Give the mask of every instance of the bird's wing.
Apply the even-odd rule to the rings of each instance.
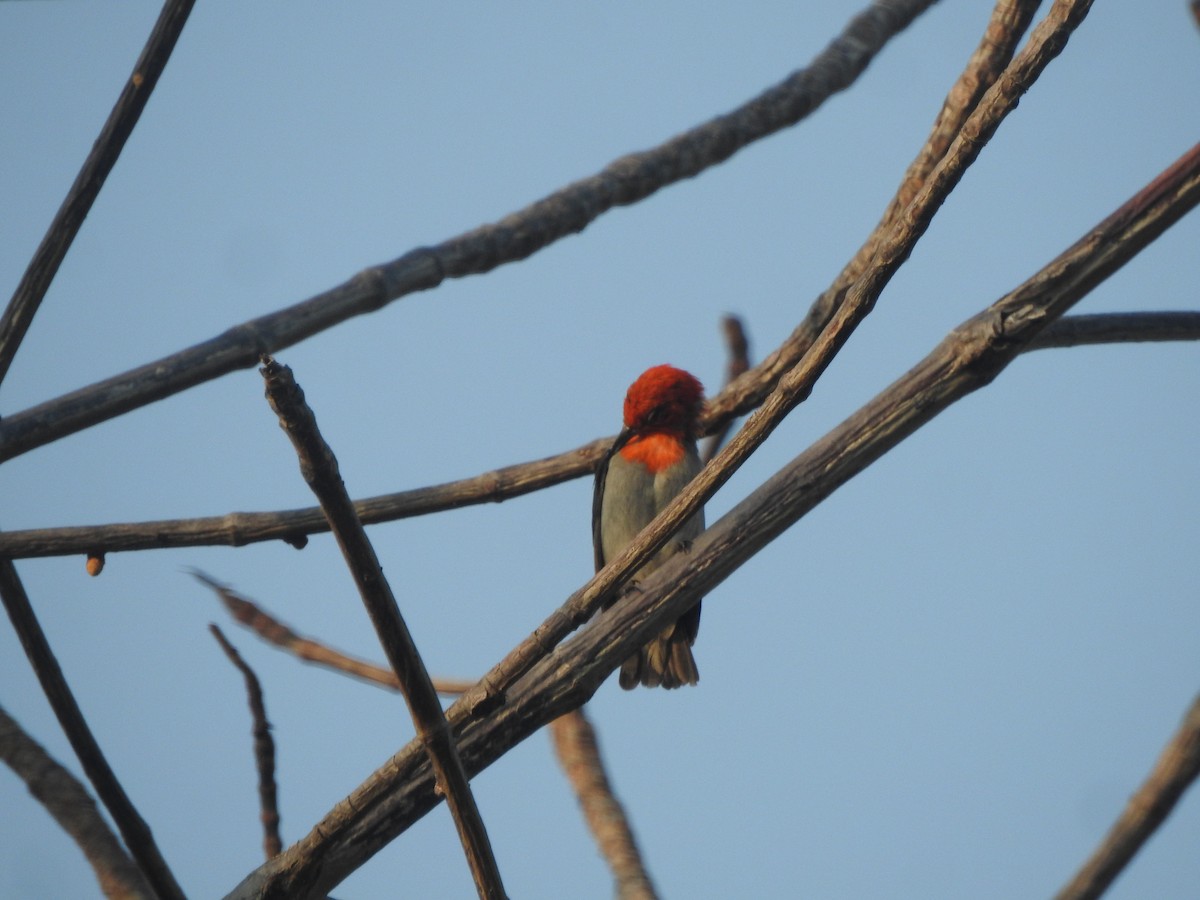
[[[594,483],[592,519],[592,532],[594,553],[595,571],[599,572],[605,565],[601,534],[602,508],[606,480],[611,459],[632,436],[632,431],[623,428],[597,467]]]

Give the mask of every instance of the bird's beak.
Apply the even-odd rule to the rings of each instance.
[[[606,467],[611,458],[633,437],[634,431],[628,427],[623,427],[614,441],[604,456],[600,463],[599,468],[602,472]]]

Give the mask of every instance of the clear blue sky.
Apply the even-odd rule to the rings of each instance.
[[[1040,352],[1015,362],[994,385],[958,404],[838,492],[721,586],[704,604],[697,690],[625,693],[607,683],[589,706],[616,784],[664,897],[1046,897],[1060,886],[1102,836],[1199,689],[1200,346],[1143,345]],[[806,63],[846,22],[846,3],[657,4],[201,3],[0,390],[4,415],[183,348],[344,281],[356,271],[496,219],[609,162],[734,107]],[[982,29],[989,4],[944,2],[891,44],[856,85],[805,122],[515,265],[413,296],[278,354],[297,373],[355,497],[418,487],[569,449],[617,429],[624,387],[647,365],[671,361],[719,388],[725,360],[717,325],[723,312],[743,315],[758,358],[783,339],[873,226]],[[813,396],[709,505],[711,520],[921,358],[950,328],[1028,277],[1195,143],[1200,116],[1200,35],[1182,0],[1100,4],[989,146]],[[224,615],[185,571],[195,565],[268,606],[298,629],[365,657],[381,655],[331,538],[317,536],[302,553],[281,544],[112,555],[102,578],[87,578],[81,558],[23,561],[18,568],[96,735],[190,896],[219,897],[261,860],[254,777],[242,684],[205,629]],[[302,507],[313,503],[253,370],[240,371],[0,466],[0,527],[11,529]],[[370,534],[432,672],[460,678],[482,674],[590,575],[590,483],[580,480],[524,499],[374,527]],[[154,4],[0,3],[0,295],[8,297],[99,130],[158,12]],[[231,625],[229,634],[261,676],[277,743],[284,840],[294,841],[413,734],[400,698],[294,662]],[[609,898],[612,885],[541,733],[473,782],[513,898]],[[81,855],[8,771],[0,771],[0,894],[13,898],[88,897],[97,891]],[[473,891],[445,808],[430,815],[335,891],[338,897],[469,897]],[[1194,213],[1079,305],[1079,312],[1198,308],[1200,218]],[[1112,898],[1193,898],[1200,879],[1200,798],[1191,795],[1114,888]],[[0,628],[0,703],[57,756],[75,765],[8,626]]]

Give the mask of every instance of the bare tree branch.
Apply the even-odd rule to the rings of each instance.
[[[475,774],[546,723],[583,703],[631,651],[683,612],[840,486],[956,401],[991,382],[1039,331],[1142,249],[1200,201],[1200,145],[1196,146],[1134,198],[1022,285],[952,331],[929,355],[900,379],[773,476],[699,537],[688,554],[679,554],[646,579],[638,593],[607,609],[587,628],[529,669],[484,716],[466,695],[446,714],[457,732],[463,764]],[[306,837],[247,877],[228,898],[312,897],[329,890],[438,802],[420,742],[411,742],[329,813]]]
[[[91,865],[103,894],[113,900],[153,900],[154,894],[114,833],[110,830],[84,786],[64,767],[57,762],[0,707],[0,757],[26,785],[29,790],[80,848]]]
[[[929,136],[909,167],[877,226],[831,284],[813,303],[802,321],[786,340],[753,369],[737,380],[709,402],[707,413],[709,419],[723,422],[758,407],[786,372],[796,366],[844,301],[847,293],[870,264],[883,237],[893,226],[897,217],[915,198],[956,137],[986,91],[990,89],[1010,61],[1041,0],[998,0],[981,41],[948,94]]]
[[[580,231],[606,211],[643,200],[661,188],[694,175],[727,159],[744,146],[799,122],[833,94],[851,85],[890,38],[901,31],[934,0],[875,0],[811,64],[737,109],[674,137],[656,148],[619,158],[595,175],[576,182],[503,219],[433,246],[414,249],[396,260],[364,270],[345,283],[291,307],[251,320],[190,348],[10,416],[0,422],[0,462],[80,430],[240,368],[254,366],[260,356],[283,349],[354,316],[375,311],[407,294],[435,287],[445,279],[484,273],[502,264],[520,260],[566,236]]]
[[[102,559],[104,553],[195,546],[242,546],[261,541],[282,540],[302,548],[309,535],[327,533],[330,527],[318,507],[266,512],[232,512],[220,516],[97,525],[44,528],[0,532],[0,556],[11,559],[96,554]],[[354,501],[355,510],[365,526],[483,503],[498,503],[590,474],[613,438],[600,438],[571,451],[444,484],[393,493]],[[1052,323],[1021,351],[1117,343],[1200,340],[1200,312],[1163,311],[1065,316]]]
[[[252,732],[260,801],[260,818],[264,832],[263,848],[267,860],[282,852],[275,772],[275,747],[271,732],[271,726],[267,718],[261,684],[255,673],[225,636],[217,625],[210,623],[210,630],[227,657],[243,675],[253,724]]]
[[[555,719],[549,725],[552,742],[561,765],[578,799],[588,825],[603,855],[613,872],[618,900],[654,900],[657,896],[624,811],[609,782],[600,754],[595,732],[581,707]]]
[[[134,128],[170,56],[196,0],[167,0],[137,61],[131,75],[46,234],[37,249],[0,320],[0,379],[1,383],[60,265]]]
[[[149,884],[161,900],[183,900],[183,893],[158,849],[149,828],[137,812],[107,762],[78,706],[38,621],[12,562],[0,558],[0,596],[40,684],[86,774],[117,826],[125,843]]]
[[[1180,311],[1098,314],[1068,316],[1058,320],[1037,336],[1026,349],[1031,350],[1116,343],[1200,340],[1200,312]]]
[[[329,532],[329,525],[318,506],[303,509],[271,512],[231,513],[220,516],[137,523],[0,532],[0,557],[14,558],[210,545],[239,546],[267,540],[282,540],[302,548],[310,534]],[[613,439],[597,439],[576,449],[540,460],[518,464],[445,484],[394,493],[355,501],[355,510],[363,524],[374,524],[477,504],[503,501],[591,473]]]
[[[426,749],[437,777],[438,791],[444,795],[455,822],[479,895],[484,900],[506,900],[502,880],[484,825],[434,687],[374,551],[354,511],[332,451],[319,432],[316,421],[289,369],[267,357],[261,370],[266,386],[267,398],[298,455],[302,475],[321,503],[386,655],[397,676],[421,743]]]
[[[750,369],[749,350],[749,342],[740,318],[733,315],[726,315],[722,320],[722,330],[725,337],[729,355],[726,372],[725,386],[729,385]],[[706,441],[701,458],[706,466],[724,443],[733,424],[733,417],[724,420]]]
[[[965,68],[949,91],[925,143],[907,170],[895,195],[874,231],[835,283],[834,290],[848,287],[871,261],[875,245],[901,212],[910,204],[947,151],[982,98],[1009,65],[1042,0],[997,0],[987,27]]]
[[[392,669],[349,656],[313,639],[299,635],[284,623],[258,605],[202,572],[193,569],[191,575],[215,592],[232,617],[239,623],[255,632],[261,639],[301,659],[396,692],[400,692],[400,682]],[[454,696],[462,693],[474,685],[473,681],[433,678],[434,689],[440,694]]]
[[[1200,774],[1200,698],[1196,698],[1188,711],[1179,729],[1164,748],[1148,778],[1132,797],[1104,840],[1092,856],[1075,876],[1056,896],[1056,900],[1094,900],[1102,895],[1149,838],[1169,815],[1178,801]]]

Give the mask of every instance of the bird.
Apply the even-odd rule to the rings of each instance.
[[[597,572],[620,553],[699,472],[702,465],[696,447],[696,426],[704,404],[703,386],[692,374],[665,363],[645,370],[628,389],[623,406],[624,427],[597,470],[593,500],[593,542]],[[701,606],[699,602],[622,664],[619,685],[626,690],[639,686],[672,688],[699,683],[699,674],[692,651],[699,627]],[[703,508],[686,521],[665,546],[633,575],[634,580],[650,573],[690,544],[705,528]]]

